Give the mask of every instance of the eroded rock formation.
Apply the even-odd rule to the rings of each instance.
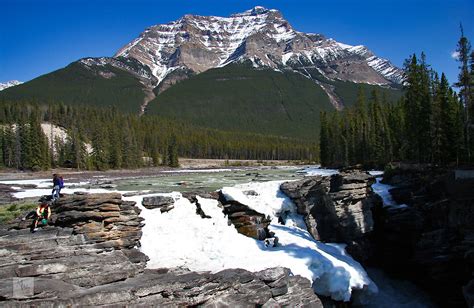
[[[381,202],[379,197],[373,193],[370,187],[374,182],[374,177],[364,172],[354,172],[337,174],[329,177],[313,176],[297,181],[282,183],[280,189],[293,200],[297,207],[297,212],[303,216],[308,230],[315,239],[327,242],[336,242],[348,244],[348,249],[352,256],[360,260],[369,257],[367,249],[370,245],[366,235],[372,231],[374,226],[371,210],[375,204]]]

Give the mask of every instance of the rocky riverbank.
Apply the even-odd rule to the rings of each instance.
[[[322,307],[321,301],[314,293],[308,280],[299,276],[292,276],[286,268],[272,268],[254,273],[240,269],[228,269],[214,274],[207,272],[191,272],[185,269],[146,269],[147,257],[137,249],[141,235],[142,219],[139,215],[140,211],[133,202],[124,202],[119,194],[77,194],[66,196],[52,207],[53,213],[49,225],[32,234],[28,231],[29,222],[18,219],[0,228],[0,298],[7,306],[30,305],[94,305],[128,305],[215,306],[224,303],[228,305],[275,307],[289,305],[313,307]]]

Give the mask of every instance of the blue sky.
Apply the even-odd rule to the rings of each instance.
[[[459,22],[463,23],[466,36],[474,42],[474,0],[373,0],[367,1],[345,0],[263,0],[259,1],[243,0],[223,0],[219,1],[199,0],[150,1],[146,0],[97,0],[93,1],[69,0],[0,0],[0,82],[14,79],[26,81],[60,68],[80,58],[92,56],[111,56],[121,47],[139,35],[146,27],[175,20],[185,14],[228,16],[233,13],[244,11],[257,5],[278,9],[296,30],[323,34],[340,42],[354,45],[363,44],[380,56],[388,59],[398,66],[412,53],[426,52],[429,63],[438,71],[444,71],[452,84],[457,77],[457,63],[450,57],[459,37]]]

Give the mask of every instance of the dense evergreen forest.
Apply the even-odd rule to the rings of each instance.
[[[157,116],[142,116],[125,114],[113,109],[57,104],[44,104],[29,102],[14,102],[2,101],[0,105],[0,140],[1,144],[0,165],[4,168],[15,168],[25,170],[39,170],[54,167],[71,167],[79,169],[88,169],[99,170],[163,165],[178,166],[178,156],[185,157],[235,159],[284,159],[290,160],[299,159],[314,160],[318,152],[317,144],[299,140],[254,134],[227,132],[196,127],[185,123],[164,119]],[[42,122],[52,123],[66,129],[68,136],[64,142],[58,138],[50,145],[40,126]]]
[[[343,166],[362,164],[368,167],[382,167],[393,161],[401,161],[447,165],[472,164],[474,151],[474,55],[469,42],[461,30],[461,36],[457,48],[460,71],[458,81],[455,85],[459,90],[458,94],[452,89],[444,74],[440,75],[429,67],[423,52],[419,58],[414,54],[405,61],[404,68],[406,76],[404,87],[404,95],[396,104],[390,104],[375,91],[367,98],[361,91],[354,106],[346,109],[342,112],[321,113],[320,148],[320,158],[323,166]]]

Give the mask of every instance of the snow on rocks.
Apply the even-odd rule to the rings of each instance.
[[[377,292],[377,288],[360,264],[354,260],[340,247],[315,241],[306,229],[302,228],[301,221],[292,202],[279,191],[280,182],[270,182],[246,184],[223,189],[223,193],[230,199],[242,202],[257,211],[270,216],[271,222],[268,228],[278,236],[280,244],[276,247],[267,247],[265,243],[239,234],[235,228],[229,225],[217,200],[213,200],[196,197],[202,210],[209,218],[204,219],[196,213],[196,207],[179,193],[161,194],[175,198],[174,209],[164,214],[158,209],[147,209],[142,207],[141,215],[145,220],[141,242],[141,251],[149,257],[148,268],[175,267],[183,267],[196,271],[210,271],[215,272],[229,268],[241,268],[251,271],[258,271],[266,268],[282,266],[289,267],[292,273],[306,278],[313,282],[313,289],[319,294],[330,296],[336,300],[349,301],[353,290],[357,289],[363,294],[372,294]],[[284,212],[287,218],[287,225],[278,224],[278,218]],[[141,196],[125,198],[140,205]],[[250,189],[255,192],[249,195],[243,194]]]

